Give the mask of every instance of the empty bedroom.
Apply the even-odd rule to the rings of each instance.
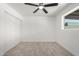
[[[79,3],[0,3],[0,56],[79,56]]]

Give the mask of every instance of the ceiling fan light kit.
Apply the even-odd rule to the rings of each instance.
[[[39,6],[39,9],[43,9],[44,7],[43,6]]]
[[[31,3],[24,3],[25,5],[36,6],[38,8],[34,11],[32,12],[35,13],[40,9],[43,10],[47,15],[48,11],[44,8],[47,7],[58,6],[58,3],[51,3],[49,4],[39,3],[39,5]]]

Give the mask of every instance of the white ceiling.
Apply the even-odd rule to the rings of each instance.
[[[66,3],[59,4],[58,6],[47,7],[45,8],[48,12],[48,14],[46,14],[42,11],[44,10],[39,10],[35,13],[32,12],[37,8],[34,6],[25,5],[24,3],[9,3],[7,4],[13,8],[23,16],[36,16],[34,15],[39,16],[46,16],[53,15],[53,17],[55,13],[56,13],[67,5]]]

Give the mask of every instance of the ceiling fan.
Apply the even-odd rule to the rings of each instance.
[[[58,3],[52,3],[48,4],[40,3],[37,5],[38,4],[28,3],[24,3],[25,5],[36,6],[38,8],[32,13],[36,13],[39,9],[43,10],[45,13],[49,13],[48,12],[45,8],[46,7],[57,6],[58,6]]]

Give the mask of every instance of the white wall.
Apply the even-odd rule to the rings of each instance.
[[[6,11],[2,10],[1,5],[0,8],[0,55],[2,55],[8,50],[13,47],[20,42],[20,37],[21,39],[21,41],[28,42],[28,41],[31,42],[36,42],[34,41],[41,42],[55,42],[55,41],[57,42],[62,46],[68,50],[73,54],[75,55],[79,55],[79,30],[61,30],[61,16],[67,12],[72,9],[76,6],[78,6],[78,4],[72,4],[67,7],[68,8],[63,9],[61,13],[57,15],[57,19],[54,17],[37,16],[29,16],[25,17],[23,22],[22,25],[18,19],[20,18],[17,18],[11,15],[12,14],[14,13],[8,14]],[[16,15],[16,13],[13,14]],[[22,19],[21,17],[20,19]],[[22,39],[21,37],[22,35]]]
[[[0,55],[2,55],[7,51],[12,48],[17,44],[19,43],[20,39],[20,31],[21,33],[20,26],[20,20],[19,22],[18,18],[12,16],[11,14],[7,13],[7,11],[2,8],[1,9],[2,5],[0,5]]]
[[[54,42],[56,38],[55,35],[56,37],[56,31],[55,26],[56,28],[55,21],[56,23],[55,17],[51,17],[37,16],[28,16],[24,18],[24,21],[22,27],[23,25],[23,35],[22,39],[23,37],[22,41],[27,41],[31,42],[29,41],[33,42],[37,41],[38,42]]]
[[[61,20],[62,20],[61,16],[63,15],[74,8],[75,7],[79,5],[79,4],[72,4],[70,5],[66,8],[62,10],[62,11],[58,16],[57,14],[57,19],[56,23],[57,21],[56,25],[57,23],[56,29],[57,29],[56,33],[57,31],[56,36],[57,42],[62,46],[68,50],[73,54],[75,55],[79,55],[79,30],[61,30]]]

